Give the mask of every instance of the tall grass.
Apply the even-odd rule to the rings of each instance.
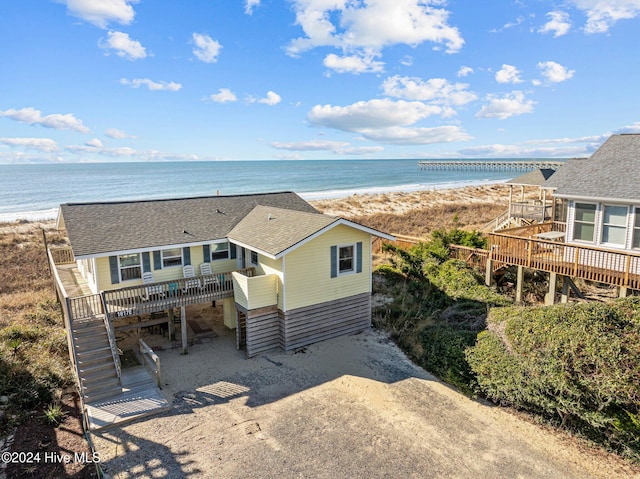
[[[20,422],[31,409],[44,406],[49,403],[56,392],[72,383],[72,375],[69,366],[66,340],[61,311],[57,303],[48,267],[42,232],[36,229],[23,233],[12,233],[0,234],[0,269],[2,276],[0,283],[0,395],[9,397],[8,407],[0,419],[0,433]]]

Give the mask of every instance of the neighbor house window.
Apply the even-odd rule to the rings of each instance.
[[[595,222],[596,204],[575,203],[574,239],[577,240],[592,242],[594,241]]]
[[[162,251],[162,266],[163,268],[175,266],[182,266],[182,248],[172,248],[163,250]]]
[[[628,208],[625,206],[620,206],[604,205],[602,239],[602,243],[606,243],[624,246],[626,238],[626,228]]]
[[[130,254],[118,255],[121,280],[124,281],[138,279],[142,277],[141,259],[139,253],[134,253]]]
[[[251,264],[256,265],[258,265],[258,253],[254,251],[251,251],[250,256],[250,260]]]
[[[212,261],[224,259],[229,259],[229,245],[228,241],[223,243],[216,243],[211,246],[211,259]]]
[[[342,274],[349,273],[354,271],[355,257],[355,245],[348,245],[346,246],[340,246],[338,249],[338,274]]]
[[[633,234],[633,248],[640,248],[640,208],[636,208],[635,211],[635,218]]]

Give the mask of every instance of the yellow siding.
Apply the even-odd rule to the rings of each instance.
[[[266,275],[250,277],[245,276],[239,273],[233,273],[234,291],[235,302],[248,310],[258,309],[263,307],[272,306],[276,303],[276,275]]]
[[[345,225],[339,225],[285,256],[285,278],[286,282],[285,297],[287,311],[328,301],[332,301],[362,293],[370,292],[370,235]],[[362,242],[362,272],[331,278],[331,247],[348,244]]]
[[[259,259],[259,264],[256,268],[257,274],[272,275],[276,276],[276,283],[278,298],[278,308],[283,310],[283,300],[281,292],[283,291],[282,259],[274,260],[259,254],[258,261]]]

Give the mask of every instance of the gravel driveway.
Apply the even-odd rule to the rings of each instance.
[[[101,455],[103,468],[114,478],[384,478],[534,478],[539,479],[640,477],[621,461],[521,419],[504,410],[473,401],[457,393],[411,362],[382,332],[370,331],[315,344],[296,353],[275,352],[248,360],[236,349],[232,333],[192,346],[188,355],[181,356],[178,350],[160,351],[166,395],[173,404],[169,412],[93,436],[94,444]]]

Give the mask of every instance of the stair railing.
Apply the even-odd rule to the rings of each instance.
[[[115,337],[115,332],[112,325],[111,321],[109,319],[109,315],[104,295],[104,291],[100,296],[102,305],[103,315],[103,319],[107,333],[108,338],[113,359],[116,370],[117,376],[120,383],[121,381],[121,366],[120,359],[118,351],[117,344]]]

